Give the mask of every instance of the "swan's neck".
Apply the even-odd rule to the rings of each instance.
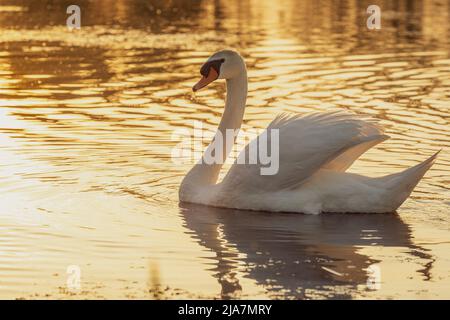
[[[231,150],[236,138],[237,132],[241,126],[243,118],[247,95],[247,73],[244,65],[242,72],[237,76],[226,81],[226,86],[227,90],[225,108],[217,131],[215,136],[203,155],[202,160],[193,167],[186,176],[182,183],[182,187],[197,188],[212,185],[216,183],[222,166]],[[212,154],[215,154],[216,163],[212,163],[206,159]],[[236,134],[230,134],[232,129]],[[217,138],[219,134],[222,138]],[[217,156],[216,152],[219,152],[219,156]]]

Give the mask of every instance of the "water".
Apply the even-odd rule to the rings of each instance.
[[[375,1],[382,8],[382,30],[367,31],[365,8],[374,1],[240,1],[77,1],[82,10],[82,29],[69,32],[65,26],[67,1],[32,1],[5,0],[0,7],[0,298],[370,298],[450,298],[450,166],[450,55],[450,1]],[[441,157],[396,215],[328,215],[272,214],[178,205],[178,185],[191,164],[173,164],[170,151],[179,142],[171,136],[175,129],[192,128],[194,120],[202,121],[206,129],[215,130],[223,107],[224,83],[218,83],[194,96],[189,88],[198,80],[200,66],[212,52],[225,47],[236,47],[247,59],[250,81],[244,128],[263,128],[281,111],[301,113],[311,111],[348,110],[378,118],[392,138],[365,154],[350,171],[376,176],[397,171],[417,163],[442,148]],[[66,285],[71,276],[65,272],[70,265],[81,268],[81,290],[69,290]],[[374,271],[379,273],[381,283],[369,283]]]

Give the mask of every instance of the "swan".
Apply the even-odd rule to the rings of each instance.
[[[380,177],[369,177],[345,171],[366,151],[389,138],[377,122],[349,112],[327,112],[298,115],[283,114],[275,118],[264,131],[276,129],[279,137],[278,145],[279,168],[275,175],[261,175],[262,161],[251,164],[242,164],[235,161],[221,182],[217,182],[222,165],[230,151],[229,144],[233,145],[236,137],[227,136],[226,130],[239,130],[242,123],[246,103],[248,83],[246,66],[244,60],[238,52],[231,50],[222,50],[213,54],[200,69],[202,77],[193,87],[194,92],[203,88],[217,79],[226,79],[226,102],[222,117],[215,135],[200,161],[194,165],[184,178],[179,189],[179,201],[226,208],[275,212],[291,212],[315,214],[326,212],[343,213],[393,213],[409,196],[422,177],[433,164],[439,152],[423,162],[401,172]],[[219,155],[221,161],[204,161],[207,154],[211,154],[212,150],[223,151]],[[249,148],[256,143],[258,138],[249,143],[240,153],[239,158],[249,152]]]

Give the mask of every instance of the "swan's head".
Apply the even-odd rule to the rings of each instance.
[[[222,50],[215,53],[210,57],[208,59],[200,69],[200,73],[202,77],[193,87],[194,92],[199,90],[205,87],[209,84],[218,79],[231,79],[235,77],[241,73],[245,70],[245,64],[243,59],[238,52],[231,50]]]

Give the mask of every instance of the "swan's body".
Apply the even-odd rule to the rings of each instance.
[[[311,114],[303,117],[284,115],[277,117],[266,130],[279,129],[279,171],[274,175],[261,175],[261,164],[239,164],[235,162],[221,183],[216,183],[222,165],[201,162],[195,165],[185,177],[180,187],[179,197],[181,201],[221,207],[255,210],[313,213],[328,212],[368,212],[373,213],[394,212],[407,198],[428,169],[432,166],[437,154],[420,164],[399,173],[377,178],[373,178],[346,172],[353,162],[359,158],[365,151],[388,138],[377,124],[354,114],[336,112]],[[218,78],[227,79],[227,94],[225,110],[217,132],[224,134],[226,129],[239,129],[243,118],[247,93],[247,74],[243,59],[235,51],[222,51],[213,55],[202,69],[203,79],[193,89],[198,89]],[[223,148],[223,162],[226,158],[228,153],[225,147],[235,141],[225,141],[219,146],[214,138],[207,150]],[[250,146],[258,142],[254,139],[240,154],[246,154]]]

